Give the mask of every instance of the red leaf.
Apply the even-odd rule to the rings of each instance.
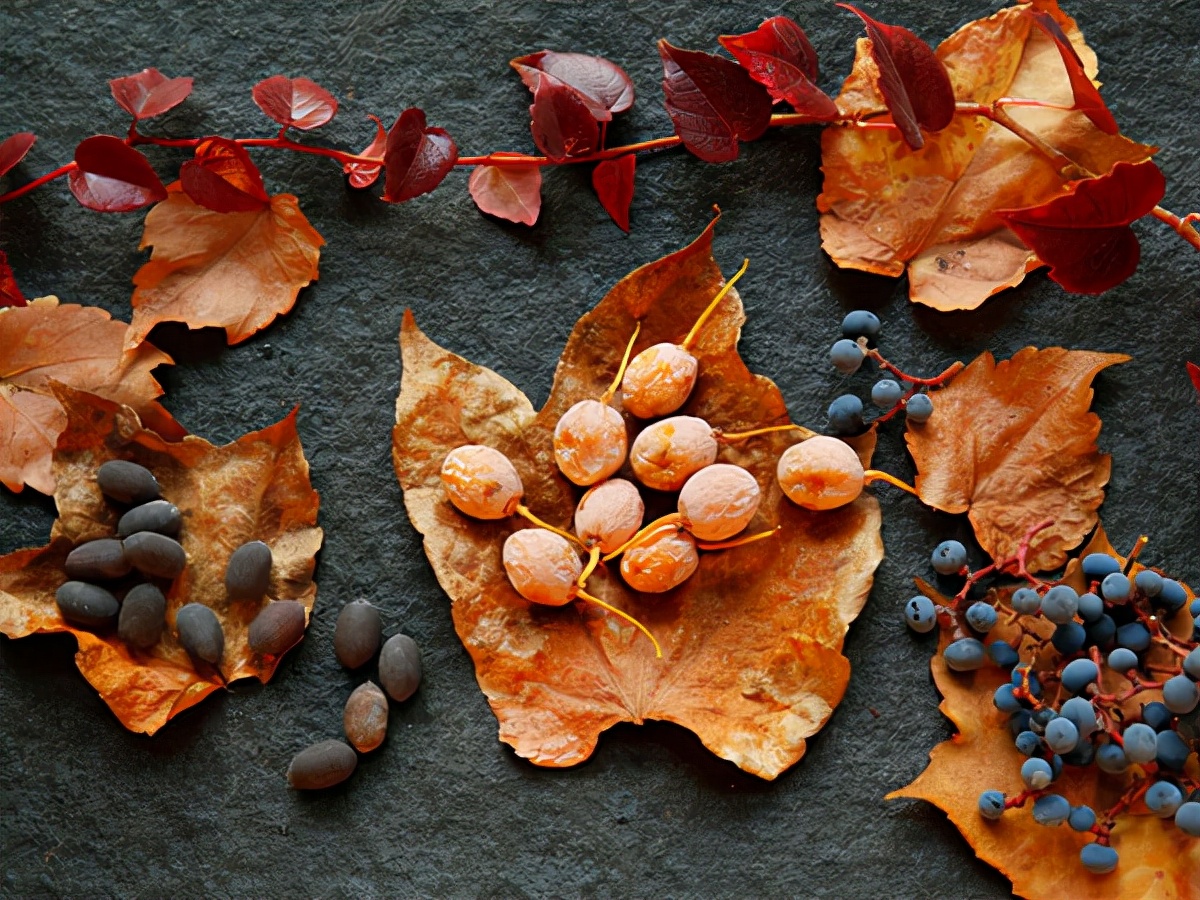
[[[587,99],[598,114],[597,121],[610,121],[611,114],[623,112],[631,107],[635,98],[634,84],[623,69],[606,59],[591,55],[545,50],[512,60],[510,64],[516,69],[531,91],[536,92],[537,84],[530,72],[544,72],[564,83]]]
[[[542,178],[539,165],[526,165],[478,166],[473,170],[469,180],[469,192],[477,207],[485,213],[511,221],[528,225],[534,225],[540,211]]]
[[[16,282],[12,269],[8,263],[6,253],[0,249],[0,308],[7,307],[22,307],[27,306],[27,301]]]
[[[310,130],[325,124],[334,117],[338,106],[336,99],[324,89],[307,78],[290,79],[282,75],[276,75],[257,83],[252,90],[253,100],[267,116],[284,126]]]
[[[1049,13],[1041,10],[1030,10],[1030,14],[1037,25],[1053,39],[1065,66],[1072,89],[1076,108],[1084,113],[1091,122],[1104,133],[1114,135],[1119,134],[1119,127],[1090,78],[1086,75],[1082,62],[1067,36]]]
[[[0,142],[0,178],[21,161],[38,138],[31,132],[19,132]]]
[[[229,139],[214,137],[202,142],[196,149],[195,158],[184,163],[180,170],[180,182],[185,193],[197,204],[216,212],[248,212],[264,208],[269,205],[269,198],[265,191],[261,175],[243,147]]]
[[[1189,376],[1198,394],[1198,401],[1200,401],[1200,366],[1188,361],[1186,365]]]
[[[595,150],[599,144],[599,126],[588,104],[578,92],[555,77],[543,73],[539,75],[533,103],[530,107],[532,135],[536,146],[551,159],[560,160],[568,157],[585,155]]]
[[[349,162],[343,166],[343,171],[348,177],[349,182],[352,187],[361,189],[371,186],[378,178],[383,168],[383,161],[387,139],[387,133],[378,117],[368,114],[368,118],[374,121],[376,125],[376,133],[372,142],[358,155],[377,158],[379,163]]]
[[[636,157],[633,153],[600,162],[593,171],[592,178],[593,186],[601,203],[617,225],[624,231],[628,233],[630,229],[629,209],[633,197]]]
[[[69,188],[76,198],[84,207],[103,212],[120,212],[133,210],[166,199],[166,189],[144,156],[118,138],[106,135],[96,135],[78,144],[75,153],[76,168],[69,173]]]
[[[409,108],[401,113],[387,137],[385,154],[386,178],[383,199],[388,202],[401,203],[434,190],[454,166],[458,156],[457,146],[445,129],[427,127],[425,113],[418,108]]]
[[[919,149],[925,145],[920,129],[936,132],[946,127],[954,118],[955,98],[946,68],[927,44],[906,28],[879,23],[848,3],[837,3],[840,7],[855,13],[864,23],[871,42],[871,55],[879,71],[879,88],[896,125],[908,145],[913,149]]]
[[[660,39],[658,46],[664,69],[663,84],[667,109],[678,135],[689,151],[708,162],[726,162],[738,157],[738,140],[753,140],[762,135],[770,121],[772,103],[766,89],[750,77],[746,70],[729,60],[707,53],[677,48]]]
[[[110,80],[109,85],[114,99],[118,105],[133,116],[136,121],[161,115],[184,101],[193,90],[193,77],[168,78],[152,67],[133,75]]]
[[[814,84],[818,77],[817,55],[803,30],[792,20],[784,16],[775,16],[764,21],[756,31],[740,35],[723,35],[718,40],[749,73],[754,80],[765,86],[774,100],[787,102],[798,112],[821,119],[832,119],[839,115],[834,101]]]
[[[1120,284],[1136,270],[1140,255],[1139,241],[1128,225],[1153,209],[1165,193],[1165,179],[1154,163],[1148,160],[1137,164],[1118,162],[1108,175],[1076,182],[1073,191],[1040,206],[996,211],[996,215],[1045,263],[1051,266],[1050,277],[1071,292],[1096,294]]]

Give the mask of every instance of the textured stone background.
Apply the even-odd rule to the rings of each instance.
[[[693,239],[717,202],[725,212],[715,250],[729,272],[747,255],[754,263],[741,287],[750,315],[741,346],[752,369],[774,376],[798,420],[820,426],[828,400],[848,387],[825,361],[843,310],[866,305],[883,315],[888,356],[920,372],[991,349],[1003,358],[1029,343],[1130,352],[1137,360],[1098,377],[1095,407],[1105,422],[1100,445],[1114,455],[1112,486],[1101,514],[1118,548],[1145,531],[1153,537],[1144,557],[1197,584],[1197,407],[1182,361],[1197,358],[1198,255],[1156,222],[1137,225],[1144,253],[1138,275],[1101,298],[1071,298],[1040,274],[972,314],[941,315],[909,306],[904,283],[837,271],[819,249],[814,201],[820,186],[818,129],[772,133],[723,167],[673,153],[640,162],[630,237],[613,226],[591,195],[586,171],[548,172],[542,221],[532,229],[490,222],[474,209],[458,171],[436,193],[399,208],[347,190],[329,161],[276,152],[256,153],[270,192],[291,191],[325,239],[319,283],[302,293],[295,311],[240,347],[225,348],[222,333],[162,326],[151,337],[179,363],[163,372],[167,406],[192,431],[220,443],[278,420],[295,403],[327,534],[317,573],[320,590],[312,631],[267,687],[243,684],[179,718],[153,740],[125,733],[73,666],[70,638],[0,639],[1,888],[6,895],[550,895],[1004,897],[1009,884],[975,857],[941,812],[920,803],[881,800],[922,770],[929,748],[950,735],[927,671],[931,644],[906,634],[899,611],[937,539],[967,536],[966,521],[923,510],[911,498],[882,487],[887,555],[869,603],[845,644],[854,671],[846,698],[803,761],[771,785],[744,775],[674,725],[622,726],[605,736],[592,762],[570,771],[536,770],[504,748],[401,502],[387,443],[400,372],[395,337],[406,305],[434,340],[500,372],[542,403],[571,324],[626,272]],[[468,152],[529,148],[527,95],[506,60],[543,47],[601,53],[625,67],[641,92],[637,106],[609,131],[614,142],[669,134],[654,39],[709,49],[718,33],[749,30],[768,14],[790,13],[810,31],[831,92],[849,67],[859,22],[825,3],[562,3],[272,1],[258,4],[6,0],[0,13],[0,136],[30,128],[41,139],[9,185],[66,162],[80,138],[127,127],[104,82],[148,66],[197,79],[193,98],[151,127],[164,134],[269,135],[273,128],[250,102],[250,85],[273,73],[311,76],[343,101],[336,121],[308,139],[358,149],[369,139],[367,111],[391,121],[404,106],[418,104]],[[1105,96],[1128,135],[1160,146],[1170,209],[1199,207],[1194,54],[1200,35],[1191,3],[1071,3],[1101,60]],[[339,735],[342,703],[355,682],[333,660],[330,632],[339,607],[365,596],[424,647],[427,677],[415,701],[394,711],[390,740],[344,787],[315,798],[289,792],[282,775],[292,754],[315,739]],[[143,215],[101,215],[81,209],[60,181],[4,208],[1,238],[25,293],[101,306],[126,319]],[[905,2],[864,2],[864,8],[935,41],[999,4]],[[44,542],[54,511],[48,499],[0,491],[0,553]],[[912,475],[898,429],[886,429],[877,459],[890,471]],[[183,160],[177,151],[149,151],[164,177]]]

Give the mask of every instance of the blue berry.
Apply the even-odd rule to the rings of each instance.
[[[903,397],[904,390],[899,383],[891,379],[882,379],[873,386],[871,392],[871,401],[878,407],[884,409],[890,409]]]
[[[1150,646],[1151,638],[1149,630],[1140,622],[1133,622],[1120,626],[1117,630],[1116,638],[1118,645],[1136,652],[1145,651]]]
[[[1157,732],[1170,728],[1173,715],[1162,702],[1153,701],[1142,707],[1142,721]]]
[[[1099,621],[1105,613],[1104,601],[1097,595],[1089,592],[1079,596],[1078,607],[1078,613],[1080,617],[1084,619],[1085,623],[1093,623]]]
[[[1017,590],[1013,593],[1010,601],[1014,611],[1020,614],[1035,614],[1041,607],[1042,597],[1032,588],[1025,587]]]
[[[1085,628],[1087,645],[1103,648],[1108,648],[1113,642],[1116,636],[1117,627],[1112,617],[1106,614],[1101,616],[1096,622],[1088,624]]]
[[[863,427],[863,405],[861,399],[851,394],[844,394],[837,397],[829,406],[827,414],[831,431],[835,434],[855,434]]]
[[[1070,816],[1071,808],[1069,801],[1060,794],[1047,794],[1037,799],[1034,803],[1032,813],[1033,819],[1040,825],[1051,827],[1060,826]]]
[[[1108,666],[1112,669],[1123,674],[1138,666],[1138,657],[1133,651],[1126,648],[1117,648],[1110,652],[1107,662]]]
[[[939,575],[952,575],[958,573],[967,563],[967,550],[961,542],[954,540],[948,540],[940,543],[934,550],[931,557],[932,566]]]
[[[1044,735],[1047,745],[1058,754],[1066,754],[1074,751],[1079,742],[1080,735],[1076,725],[1065,717],[1057,717],[1046,726]]]
[[[1086,767],[1091,765],[1094,760],[1096,751],[1095,745],[1090,742],[1085,740],[1079,742],[1076,749],[1064,755],[1063,762],[1069,765],[1080,767]]]
[[[954,641],[946,647],[943,655],[948,667],[954,671],[961,672],[977,670],[985,664],[986,658],[985,648],[981,642],[973,638],[965,638]]]
[[[1185,674],[1189,676],[1194,680],[1200,680],[1200,647],[1192,649],[1182,663],[1182,668]]]
[[[1079,595],[1069,585],[1057,585],[1049,589],[1042,599],[1042,613],[1051,622],[1061,625],[1072,621],[1078,610]]]
[[[833,344],[830,353],[830,361],[836,369],[844,374],[852,374],[860,368],[865,357],[864,352],[854,340],[842,339]]]
[[[1086,639],[1086,631],[1082,625],[1072,621],[1057,626],[1051,638],[1051,644],[1062,654],[1068,656],[1077,652],[1084,646]]]
[[[1034,753],[1038,752],[1041,746],[1041,740],[1035,732],[1027,730],[1019,733],[1016,738],[1015,743],[1016,748],[1026,757],[1031,757]]]
[[[979,633],[987,633],[996,625],[998,617],[996,610],[992,605],[983,601],[979,601],[972,604],[966,612],[965,617],[968,624],[973,630]]]
[[[854,340],[861,336],[870,339],[877,338],[881,330],[881,322],[875,314],[867,310],[853,310],[844,317],[841,326],[841,330],[844,337]]]
[[[1156,750],[1155,761],[1163,768],[1173,771],[1182,771],[1191,752],[1189,746],[1178,733],[1172,730],[1164,730],[1157,733],[1156,738]]]
[[[1099,674],[1097,666],[1089,659],[1077,659],[1067,664],[1062,673],[1062,684],[1064,688],[1074,694],[1078,694],[1084,691],[1087,685],[1097,681]]]
[[[1039,709],[1031,714],[1031,730],[1039,734],[1044,733],[1046,726],[1058,716],[1057,712],[1052,708],[1047,706]]]
[[[1183,802],[1183,797],[1179,788],[1173,783],[1160,780],[1151,785],[1144,796],[1144,802],[1150,811],[1161,818],[1173,817]]]
[[[1096,753],[1096,763],[1102,771],[1112,774],[1119,774],[1125,771],[1129,764],[1128,759],[1122,747],[1114,743],[1108,743],[1099,747]]]
[[[1062,756],[1058,754],[1054,754],[1051,759],[1050,762],[1052,769],[1052,777],[1056,780],[1062,775],[1064,762]]]
[[[996,665],[1002,668],[1010,668],[1019,662],[1019,654],[1011,645],[1004,641],[1000,640],[996,640],[986,646],[988,654]]]
[[[1090,806],[1082,805],[1072,809],[1068,819],[1068,823],[1071,828],[1078,832],[1088,832],[1094,825],[1096,821],[1096,814]]]
[[[1168,679],[1162,687],[1164,705],[1172,712],[1180,715],[1189,713],[1200,704],[1200,689],[1197,684],[1185,675],[1181,674]]]
[[[1022,780],[1030,790],[1039,790],[1050,784],[1054,777],[1051,765],[1043,759],[1034,757],[1027,760],[1022,764],[1021,771]]]
[[[1120,562],[1112,556],[1102,553],[1094,553],[1086,555],[1082,560],[1082,571],[1085,576],[1093,580],[1101,579],[1110,574],[1121,570]]]
[[[1020,701],[1013,695],[1014,687],[1010,684],[1004,684],[996,689],[993,699],[993,704],[1002,712],[1011,714],[1016,712],[1022,708]]]
[[[1157,754],[1157,747],[1156,734],[1153,728],[1143,723],[1134,723],[1126,726],[1123,735],[1125,757],[1132,763],[1143,764],[1153,761]]]
[[[933,402],[927,394],[919,393],[909,398],[905,407],[907,419],[917,424],[925,423],[931,416],[934,410]]]
[[[1005,797],[1003,793],[995,790],[983,791],[978,800],[978,809],[985,818],[992,820],[999,819],[1005,810]]]
[[[1088,700],[1080,697],[1075,697],[1064,701],[1060,709],[1060,716],[1070,719],[1076,726],[1082,738],[1086,738],[1098,730],[1094,707]]]
[[[1104,599],[1111,603],[1125,603],[1132,594],[1132,585],[1128,577],[1122,573],[1117,572],[1106,575],[1100,586],[1100,592]]]
[[[904,614],[906,622],[911,629],[919,633],[927,633],[935,628],[937,624],[936,609],[935,604],[928,598],[922,595],[918,595],[911,598],[905,605]]]
[[[1176,826],[1185,833],[1194,837],[1200,837],[1200,802],[1190,801],[1180,805],[1175,814],[1174,820]]]
[[[1118,853],[1109,846],[1096,843],[1091,843],[1084,846],[1080,852],[1080,858],[1083,865],[1088,871],[1094,874],[1108,874],[1115,870],[1118,863]]]
[[[1182,608],[1188,601],[1186,591],[1180,583],[1172,579],[1164,578],[1160,592],[1155,601],[1168,612],[1173,613]]]
[[[1192,601],[1189,607],[1189,614],[1200,619],[1200,597]]]
[[[1137,573],[1134,579],[1134,583],[1138,590],[1149,598],[1155,598],[1161,593],[1163,586],[1163,578],[1158,573],[1148,569],[1145,569]]]
[[[1029,710],[1022,708],[1010,716],[1009,724],[1010,730],[1014,738],[1022,732],[1030,729],[1030,714]]]

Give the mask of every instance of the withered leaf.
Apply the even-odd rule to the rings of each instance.
[[[711,751],[768,780],[795,763],[843,695],[850,669],[841,652],[845,632],[864,604],[882,551],[878,502],[868,495],[832,514],[803,511],[783,498],[773,475],[779,454],[795,439],[775,434],[723,448],[721,459],[749,468],[761,484],[763,500],[750,532],[782,525],[776,538],[703,557],[698,572],[676,591],[650,597],[627,589],[613,564],[592,576],[588,591],[641,619],[662,643],[664,658],[656,661],[650,643],[629,624],[583,603],[556,609],[531,606],[511,588],[501,564],[501,543],[518,525],[516,521],[485,522],[466,519],[449,504],[438,476],[446,452],[465,443],[485,443],[507,454],[521,474],[528,506],[553,525],[569,527],[581,491],[562,478],[553,462],[552,433],[558,418],[576,401],[602,394],[638,320],[643,325],[634,352],[657,342],[680,340],[723,282],[711,253],[712,225],[690,246],[628,275],[574,328],[559,364],[550,398],[539,413],[510,382],[435,345],[407,315],[400,335],[403,369],[392,454],[408,510],[439,581],[450,597],[456,630],[476,664],[477,679],[499,720],[501,739],[538,766],[571,766],[591,756],[601,732],[620,721],[670,720],[694,731]],[[749,373],[735,349],[744,317],[740,299],[732,291],[705,328],[695,350],[700,362],[698,386],[681,412],[731,430],[787,422],[785,402],[771,380]]]
[[[1050,518],[1055,524],[1039,532],[1032,541],[1028,561],[1029,571],[1045,571],[1063,565],[1067,551],[1077,546],[1094,527],[1111,467],[1111,457],[1100,453],[1095,442],[1102,423],[1090,410],[1092,378],[1106,367],[1131,359],[1125,355],[1051,348],[1040,350],[1029,346],[1000,364],[986,351],[934,396],[934,413],[925,424],[908,424],[906,440],[917,467],[916,489],[923,502],[946,513],[968,512],[979,544],[995,558],[1013,555],[1028,529]]]
[[[151,427],[168,439],[179,439],[185,432],[156,400],[164,392],[151,373],[156,366],[173,363],[170,357],[146,343],[129,353],[122,353],[127,326],[100,308],[61,303],[53,296],[36,299],[27,306],[0,312],[0,483],[19,493],[25,484],[46,495],[54,492],[51,458],[58,436],[66,424],[66,415],[51,390],[51,382],[60,382],[135,408]]]
[[[941,132],[925,135],[925,148],[914,152],[893,130],[830,127],[822,135],[824,186],[818,200],[823,246],[838,265],[893,277],[909,273],[911,300],[945,310],[976,308],[994,293],[1018,283],[1041,262],[996,216],[993,210],[1037,206],[1059,195],[1076,174],[1060,172],[1043,156],[1008,130],[983,118],[960,114]],[[937,55],[947,67],[957,100],[989,105],[1003,96],[1040,100],[1070,108],[1074,101],[1072,83],[1054,38],[1035,23],[1030,11],[1035,7],[1052,16],[1079,56],[1089,77],[1096,77],[1097,63],[1074,22],[1051,0],[1040,0],[1035,4],[1020,4],[964,26],[938,46]],[[1118,162],[1146,161],[1155,149],[1102,131],[1080,110],[1011,107],[1007,114],[1085,170],[1104,175]],[[843,114],[870,113],[884,106],[877,84],[878,72],[864,40],[859,43],[854,67],[836,101]]]
[[[77,666],[128,730],[153,734],[174,716],[222,686],[215,672],[198,673],[172,633],[175,612],[190,601],[205,604],[217,614],[226,637],[222,672],[229,681],[255,676],[265,683],[272,677],[279,658],[256,656],[247,645],[247,628],[262,606],[256,602],[226,600],[223,571],[232,551],[249,540],[264,540],[274,553],[268,598],[300,601],[310,613],[317,593],[312,574],[323,531],[316,524],[319,500],[309,481],[308,469],[296,431],[294,412],[280,422],[219,448],[193,435],[171,443],[144,427],[132,409],[61,385],[55,387],[55,398],[65,411],[67,420],[54,457],[55,497],[59,512],[48,547],[18,551],[0,558],[0,631],[13,639],[37,633],[70,632],[78,639]],[[67,579],[63,567],[66,554],[80,542],[114,534],[119,511],[101,497],[94,474],[103,461],[129,458],[153,470],[165,497],[181,509],[184,522],[179,540],[187,553],[188,565],[167,592],[167,627],[160,642],[145,653],[128,648],[110,629],[93,633],[67,624],[59,614],[54,593]]]

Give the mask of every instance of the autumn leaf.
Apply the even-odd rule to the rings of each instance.
[[[558,160],[591,153],[599,146],[600,134],[598,122],[588,104],[580,94],[561,81],[544,73],[540,73],[530,109],[532,134],[535,144],[541,152],[552,159]]]
[[[570,87],[587,101],[597,120],[603,122],[611,120],[612,115],[629,109],[635,100],[635,89],[632,81],[623,69],[605,58],[577,53],[566,53],[545,50],[514,59],[510,63],[530,90],[535,93],[540,82],[538,73],[545,73]]]
[[[536,223],[541,207],[541,191],[542,177],[540,167],[536,165],[482,165],[474,168],[468,182],[469,193],[476,205],[482,212],[518,223],[532,226]],[[493,157],[506,154],[492,154]]]
[[[593,186],[602,205],[618,226],[628,233],[630,229],[629,211],[634,191],[634,179],[636,167],[636,154],[629,154],[610,160],[605,160],[597,164],[592,174]]]
[[[54,395],[52,385],[55,381],[132,407],[166,439],[177,440],[186,433],[156,400],[164,391],[151,374],[155,366],[172,364],[171,358],[146,342],[127,354],[122,347],[127,326],[99,308],[60,303],[56,297],[45,297],[0,313],[0,482],[18,493],[26,485],[48,495],[56,490],[51,464],[53,449],[67,422],[66,413]]]
[[[207,209],[217,212],[244,212],[261,210],[270,204],[261,175],[244,148],[232,140],[215,137],[201,142],[196,149],[194,159],[183,163],[180,170],[180,186],[190,199]]]
[[[19,132],[12,135],[0,143],[0,178],[18,164],[25,156],[37,141],[36,135],[31,132]]]
[[[325,243],[300,211],[297,199],[290,194],[276,194],[265,208],[242,212],[217,213],[196,204],[177,182],[168,188],[168,198],[149,212],[140,247],[153,246],[151,257],[134,276],[133,317],[126,339],[126,349],[136,348],[160,321],[183,321],[189,328],[224,327],[229,344],[240,343],[292,308],[300,289],[316,279],[320,247]]]
[[[92,210],[103,212],[122,212],[134,210],[162,200],[166,197],[166,191],[147,159],[139,152],[118,138],[107,135],[97,135],[86,139],[77,146],[74,160],[76,167],[69,172],[68,179],[69,188],[81,205]]]
[[[252,97],[255,103],[267,116],[283,126],[311,130],[324,125],[335,116],[338,106],[336,99],[322,87],[309,79],[301,77],[292,79],[277,74],[258,83],[252,88]]]
[[[718,40],[749,73],[753,79],[766,87],[773,101],[789,103],[795,111],[819,119],[833,119],[839,114],[833,100],[816,86],[819,73],[817,55],[802,27],[786,16],[775,16],[766,20],[753,32],[740,35],[723,35]]]
[[[8,262],[6,253],[0,249],[0,309],[7,307],[24,307],[28,302],[21,291],[17,283],[12,269]]]
[[[318,505],[295,427],[295,412],[276,424],[220,448],[192,435],[171,443],[144,427],[132,409],[62,386],[54,393],[67,418],[54,460],[58,515],[47,547],[19,551],[0,558],[0,631],[13,639],[37,633],[69,632],[78,640],[77,666],[128,730],[153,734],[171,718],[223,686],[213,672],[198,673],[172,633],[175,612],[188,602],[202,603],[215,611],[226,637],[222,671],[229,681],[256,676],[264,684],[271,678],[280,658],[257,656],[247,646],[247,629],[262,605],[226,600],[223,573],[231,551],[246,541],[262,540],[272,548],[273,560],[268,598],[300,601],[310,613],[317,593],[312,574],[323,531],[316,525]],[[63,567],[66,554],[79,543],[114,534],[119,512],[101,496],[94,476],[100,465],[111,459],[129,459],[152,469],[165,497],[180,509],[184,522],[180,536],[189,564],[167,591],[167,628],[159,643],[146,652],[129,648],[110,630],[91,632],[66,623],[59,614],[54,592],[67,580]]]
[[[168,78],[155,68],[151,67],[129,76],[110,80],[109,85],[113,98],[119,106],[139,121],[161,115],[183,102],[193,90],[193,79],[189,77]]]
[[[917,466],[916,489],[923,503],[949,513],[968,513],[978,542],[994,559],[1014,555],[1022,536],[1035,524],[1051,518],[1054,524],[1038,532],[1031,544],[1027,567],[1032,573],[1057,568],[1094,527],[1111,467],[1111,457],[1100,453],[1095,442],[1102,423],[1089,409],[1093,395],[1091,380],[1106,367],[1130,360],[1126,355],[1027,347],[1000,364],[986,351],[933,396],[934,412],[924,425],[909,422],[905,440]]]
[[[879,503],[867,494],[838,512],[806,512],[783,498],[774,476],[778,456],[794,439],[775,433],[724,448],[720,458],[752,471],[764,492],[761,507],[747,530],[783,529],[772,539],[704,556],[695,575],[671,593],[649,596],[628,590],[617,573],[602,566],[587,583],[590,592],[641,619],[662,643],[663,659],[656,660],[650,642],[626,622],[582,602],[562,608],[533,607],[513,590],[501,565],[501,543],[518,526],[514,521],[486,522],[466,519],[447,500],[438,472],[447,451],[466,443],[485,443],[508,455],[521,475],[527,505],[551,524],[568,528],[581,492],[561,476],[553,462],[552,433],[557,420],[574,402],[602,394],[637,322],[642,324],[635,351],[662,341],[678,341],[723,283],[711,253],[712,225],[691,246],[631,273],[578,322],[561,357],[551,395],[540,413],[510,382],[435,345],[407,314],[401,333],[403,371],[392,453],[410,517],[424,539],[427,556],[450,599],[456,630],[475,662],[477,678],[499,721],[501,739],[538,766],[574,766],[591,755],[602,731],[621,721],[669,720],[695,732],[714,753],[763,778],[774,778],[804,755],[807,739],[823,725],[844,693],[850,668],[841,651],[846,630],[866,600],[881,553]],[[700,370],[698,385],[681,412],[732,429],[787,422],[787,409],[775,384],[748,371],[735,349],[744,317],[740,300],[731,292],[706,326],[695,348]],[[874,433],[867,433],[863,452],[870,455]]]
[[[982,117],[958,114],[942,132],[924,135],[925,148],[914,152],[892,129],[827,128],[822,135],[824,187],[818,199],[823,247],[838,265],[893,277],[908,271],[910,299],[943,310],[976,308],[995,292],[1017,284],[1041,262],[1001,221],[994,210],[1038,206],[1062,194],[1079,172],[1061,173],[1050,161],[1010,131]],[[1069,107],[1075,102],[1072,83],[1055,40],[1035,23],[1027,3],[970,23],[942,42],[935,53],[947,68],[957,101],[988,105],[1007,95]],[[1078,170],[1104,175],[1118,162],[1143,162],[1155,149],[1102,131],[1080,110],[1006,107],[1007,116],[1074,162]],[[865,41],[860,41],[854,67],[836,102],[844,115],[876,113],[885,103],[877,87],[878,71]],[[1073,23],[1052,0],[1039,0],[1037,7],[1052,15],[1092,78],[1096,72],[1096,58]]]
[[[356,162],[348,162],[344,164],[343,169],[351,186],[355,188],[361,189],[371,186],[377,179],[383,168],[383,161],[387,138],[387,133],[382,123],[378,117],[368,114],[368,118],[374,122],[376,127],[376,133],[370,144],[358,155],[377,159],[378,163]]]
[[[383,199],[388,202],[401,203],[434,190],[454,166],[458,156],[457,145],[444,129],[427,126],[424,112],[418,108],[410,108],[403,111],[388,134],[384,158],[386,169]]]

